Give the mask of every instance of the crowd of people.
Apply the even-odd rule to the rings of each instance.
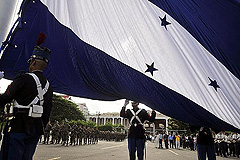
[[[60,125],[58,121],[56,121],[53,125],[49,122],[46,127],[45,130],[44,136],[40,139],[40,143],[45,144],[60,144],[63,146],[76,145],[97,144],[99,140],[114,141],[122,141],[126,138],[126,134],[118,132],[108,131],[99,131],[97,127],[93,128],[88,126],[89,127],[79,124],[79,126],[76,122],[71,125],[67,122],[62,122]]]
[[[155,147],[159,149],[166,148],[166,149],[171,148],[181,149],[180,148],[180,147],[184,148],[188,148],[193,151],[196,150],[196,136],[190,135],[188,136],[184,134],[181,134],[181,135],[175,132],[170,132],[170,134],[169,134],[166,132],[158,132],[154,138],[151,139],[153,139],[155,143]]]
[[[155,143],[155,147],[159,149],[166,148],[166,149],[171,148],[180,149],[180,147],[184,149],[188,149],[192,151],[198,150],[197,149],[197,138],[198,134],[194,135],[193,134],[187,135],[183,134],[179,134],[175,132],[170,132],[169,134],[166,132],[157,132],[156,136],[154,137],[148,135],[148,139]],[[217,134],[213,135],[214,139],[214,147],[215,153],[217,156],[226,157],[230,156],[237,157],[239,158],[240,154],[240,134],[231,132],[231,133],[220,132]]]
[[[224,132],[219,132],[215,137],[215,145],[214,143],[215,148],[215,152],[217,156],[223,156],[225,157],[229,156],[238,157],[239,159],[240,153],[240,134],[237,133],[233,133],[233,132],[229,134]]]

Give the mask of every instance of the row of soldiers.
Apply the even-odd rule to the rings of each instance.
[[[106,131],[99,131],[98,128],[93,128],[82,125],[80,124],[81,125],[77,125],[76,121],[72,126],[67,122],[63,122],[60,124],[57,122],[52,126],[50,122],[46,126],[45,130],[43,144],[50,144],[48,143],[55,144],[62,144],[63,146],[74,145],[93,144],[97,144],[99,139],[101,140],[114,141],[122,141],[125,139],[126,135],[123,133],[114,132]],[[51,137],[51,142],[50,140]]]
[[[217,134],[216,133],[215,140],[215,152],[217,156],[222,156],[226,157],[229,156],[238,157],[239,159],[240,153],[240,134],[234,133],[233,132],[229,134],[225,134],[225,132],[221,132]]]
[[[99,140],[112,141],[120,142],[125,140],[127,135],[124,133],[107,131],[100,131],[99,136]]]

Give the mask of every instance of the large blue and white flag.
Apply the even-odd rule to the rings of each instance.
[[[240,4],[238,0],[180,0],[74,0],[25,0],[21,8],[21,14],[18,25],[2,48],[4,52],[0,62],[0,68],[8,79],[12,79],[18,70],[27,70],[27,60],[31,55],[38,33],[43,32],[48,35],[44,46],[51,48],[50,62],[45,73],[56,92],[87,98],[103,100],[115,100],[125,98],[138,101],[166,115],[189,123],[193,125],[210,127],[221,130],[240,131],[240,29]]]

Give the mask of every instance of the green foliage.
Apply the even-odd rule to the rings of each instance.
[[[65,120],[72,121],[72,120],[76,121],[81,120],[85,120],[85,118],[80,110],[78,109],[76,104],[67,100],[63,99],[62,97],[57,95],[53,95],[53,104],[52,111],[50,116],[50,120],[53,121],[55,121],[56,120],[60,122]]]
[[[99,127],[97,128],[101,131],[113,131],[113,125],[110,123],[108,122],[104,125],[97,126]]]
[[[97,126],[99,127],[97,128],[101,131],[115,131],[120,132],[124,131],[125,127],[122,125],[116,124],[112,124],[109,122],[104,125]]]
[[[194,134],[194,136],[197,132],[197,128],[199,127],[196,127],[192,126],[187,123],[183,122],[179,120],[173,119],[175,118],[170,118],[169,120],[169,124],[167,125],[169,125],[168,129],[171,130],[185,130],[184,134],[185,133],[187,135]]]
[[[174,118],[170,118],[169,121],[168,125],[169,125],[168,129],[173,130],[187,130],[189,128],[189,124],[183,122],[175,119]]]
[[[73,125],[74,122],[76,122],[78,126],[79,125],[81,124],[81,125],[93,128],[97,126],[95,122],[82,120],[76,120],[78,121],[73,120],[69,122],[70,125]]]

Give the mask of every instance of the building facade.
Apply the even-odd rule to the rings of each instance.
[[[90,115],[89,114],[88,108],[86,104],[87,103],[76,103],[78,107],[77,107],[83,114],[86,118]]]
[[[86,119],[89,115],[89,111],[87,106],[86,103],[77,103],[72,100],[71,96],[67,95],[61,95],[62,98],[66,100],[70,101],[76,104],[78,109],[83,113],[84,117],[86,117]]]
[[[119,113],[105,113],[99,114],[101,113],[97,113],[95,114],[89,115],[87,118],[87,120],[95,122],[98,125],[104,125],[107,123],[122,125],[126,128],[130,127],[129,126],[129,122],[127,118],[122,118]],[[154,122],[155,123],[152,123],[148,122],[144,124],[147,133],[149,133],[155,135],[155,132],[158,131],[167,131],[168,125],[168,119],[170,118],[162,114],[157,112],[156,118]]]

